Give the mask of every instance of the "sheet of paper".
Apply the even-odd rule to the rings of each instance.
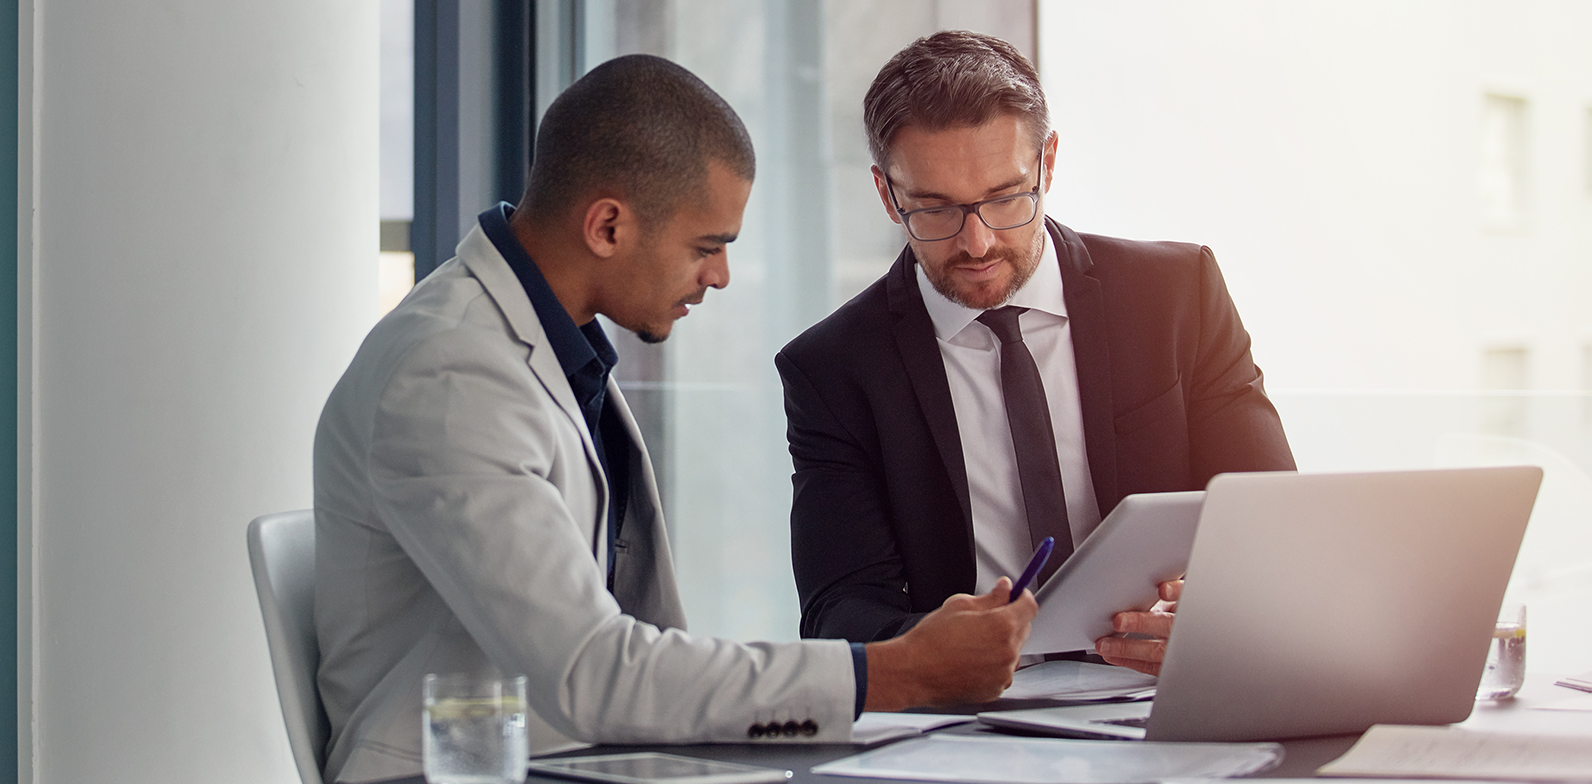
[[[974,721],[975,717],[967,715],[865,712],[854,722],[851,740],[854,744],[872,745],[886,741],[920,734],[930,730]]]
[[[1592,671],[1591,671],[1573,676],[1568,676],[1555,682],[1557,685],[1583,691],[1592,692]]]
[[[1395,777],[1531,780],[1592,780],[1592,736],[1500,733],[1441,726],[1376,725],[1366,732],[1347,753],[1317,771],[1322,776]]]
[[[1153,695],[1156,678],[1126,668],[1075,661],[1050,661],[1023,668],[1015,673],[1012,685],[1001,695],[1001,699],[1058,699],[1072,701],[1103,701],[1119,699],[1134,699]]]
[[[1322,784],[1321,778],[1277,778],[1255,777],[1245,779],[1242,784]],[[1369,778],[1355,777],[1354,784],[1432,784],[1433,779],[1399,778]],[[1170,778],[1162,780],[1156,784],[1213,784],[1210,780]],[[1481,784],[1482,780],[1478,779],[1472,780],[1440,779],[1445,784],[1453,784],[1460,781],[1475,781]]]
[[[938,734],[903,742],[813,767],[813,772],[821,775],[964,782],[979,784],[1124,784],[1159,780],[1172,777],[1213,778],[1237,776],[1271,769],[1282,759],[1282,746],[1270,743],[1167,743],[1069,740]]]

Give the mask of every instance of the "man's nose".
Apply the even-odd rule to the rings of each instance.
[[[718,289],[724,289],[730,281],[730,274],[728,264],[728,249],[714,255],[703,268],[702,276],[699,281],[702,286]]]
[[[993,232],[977,214],[967,214],[961,232],[957,235],[956,240],[962,250],[966,252],[971,258],[982,258],[995,243],[995,237]]]

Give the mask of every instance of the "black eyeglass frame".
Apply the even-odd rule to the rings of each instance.
[[[967,215],[974,214],[991,230],[1000,231],[1017,229],[1032,223],[1039,215],[1038,202],[1044,174],[1043,147],[1041,148],[1037,163],[1039,179],[1030,191],[996,197],[973,203],[940,205],[907,211],[902,209],[893,190],[893,183],[888,174],[884,175],[892,206],[902,220],[902,224],[910,236],[920,242],[942,241],[956,237],[964,229]],[[1027,220],[1014,225],[998,227],[991,224],[980,211],[986,204],[1027,197],[1033,204],[1034,212]],[[920,236],[913,230],[910,216],[933,211],[947,211],[953,209],[961,210],[961,219],[953,233],[931,239]]]

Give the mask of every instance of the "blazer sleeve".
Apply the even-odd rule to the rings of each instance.
[[[804,638],[842,638],[856,643],[894,638],[916,624],[926,613],[913,611],[895,532],[879,454],[857,432],[865,432],[866,426],[855,422],[848,428],[794,357],[782,352],[774,359],[782,380],[787,421],[787,436],[794,466],[791,524],[793,570],[802,607],[801,634]],[[833,386],[825,385],[830,392],[841,393]]]
[[[386,387],[377,410],[369,458],[373,506],[400,545],[476,643],[503,670],[527,675],[529,704],[540,717],[571,739],[610,743],[680,743],[745,741],[750,723],[810,715],[819,728],[809,741],[847,742],[855,700],[852,652],[840,643],[739,643],[660,628],[626,615],[605,588],[604,575],[593,554],[593,519],[576,519],[565,494],[598,492],[600,480],[580,444],[580,432],[527,366],[524,351],[508,350],[455,330],[422,342],[404,359]]]
[[[1263,375],[1252,359],[1250,338],[1239,317],[1213,253],[1203,246],[1200,250],[1200,325],[1193,379],[1189,387],[1188,419],[1190,467],[1196,486],[1203,487],[1216,473],[1245,471],[1292,470],[1297,469],[1279,415],[1264,391]]]

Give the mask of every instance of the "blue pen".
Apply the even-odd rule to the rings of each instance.
[[[1013,586],[1009,602],[1015,602],[1044,566],[1055,545],[1054,538],[1047,536],[1038,546],[1026,568]]]

